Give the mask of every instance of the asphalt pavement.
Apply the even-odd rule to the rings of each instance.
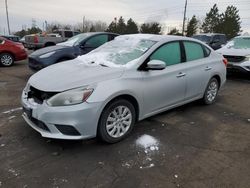
[[[20,102],[21,92],[32,73],[28,68],[26,61],[16,63],[13,67],[7,68],[0,67],[0,187],[84,187],[88,188],[97,187],[114,188],[170,187],[184,187],[191,188],[216,187],[245,188],[250,187],[250,87],[250,80],[246,77],[241,78],[237,76],[229,78],[225,86],[220,92],[216,103],[207,107],[198,102],[194,102],[147,119],[137,123],[131,135],[124,141],[111,145],[103,143],[95,139],[84,141],[67,141],[42,138],[39,134],[25,123],[21,116],[22,112]]]

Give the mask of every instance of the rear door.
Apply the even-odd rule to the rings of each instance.
[[[184,63],[186,68],[186,77],[187,85],[186,100],[188,100],[196,97],[202,94],[203,94],[211,75],[212,67],[211,62],[209,57],[210,50],[204,46],[202,44],[190,41],[183,41],[183,46],[185,50],[186,58],[186,62]]]
[[[184,99],[185,95],[186,86],[185,69],[184,71],[181,55],[181,51],[180,44],[177,40],[177,42],[172,42],[165,44],[159,48],[150,56],[148,61],[153,60],[160,60],[165,62],[167,67],[163,70],[151,70],[142,72],[143,81],[144,95],[145,114],[149,114],[165,108],[176,104],[180,102]]]

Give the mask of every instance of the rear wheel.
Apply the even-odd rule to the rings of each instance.
[[[131,131],[132,130],[135,123],[136,115],[134,106],[128,101],[123,99],[118,99],[120,100],[116,100],[108,105],[103,111],[101,117],[99,121],[98,130],[98,136],[101,140],[106,142],[109,143],[115,143],[120,141],[126,137]]]
[[[12,66],[14,62],[14,58],[11,54],[7,53],[4,53],[0,54],[0,61],[1,65],[7,67]]]
[[[211,104],[215,102],[216,100],[216,98],[218,94],[219,87],[218,80],[216,78],[212,78],[209,82],[205,91],[203,98],[203,102],[206,104]]]

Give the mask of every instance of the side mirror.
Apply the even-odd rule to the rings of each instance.
[[[148,62],[147,65],[146,69],[149,70],[162,70],[166,68],[166,66],[165,62],[164,62],[160,60],[152,60]]]

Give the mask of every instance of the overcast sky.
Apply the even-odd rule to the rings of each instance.
[[[73,24],[80,23],[83,17],[84,16],[91,21],[100,20],[109,23],[116,17],[122,16],[126,19],[132,17],[136,22],[140,23],[146,21],[158,21],[164,24],[166,31],[172,27],[181,27],[183,16],[184,6],[185,0],[109,0],[8,0],[9,12],[11,31],[21,30],[23,24],[30,28],[33,19],[35,19],[38,26],[42,28],[43,23],[46,19],[48,23],[57,21],[66,24]],[[250,0],[217,0],[213,1],[209,0],[188,0],[187,13],[187,17],[191,18],[193,14],[200,18],[204,18],[206,13],[210,10],[214,3],[217,3],[220,11],[225,11],[225,8],[229,5],[235,5],[239,9],[242,20],[242,30],[250,32]],[[0,34],[7,30],[5,7],[5,0],[0,0]]]

